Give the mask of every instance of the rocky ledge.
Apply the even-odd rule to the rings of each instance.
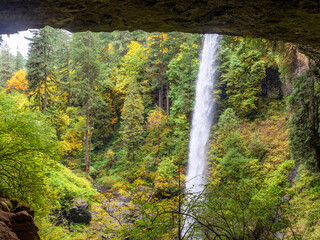
[[[125,0],[121,1],[101,0],[27,0],[23,1],[11,0],[2,0],[0,8],[0,33],[10,33],[31,28],[39,28],[48,25],[73,31],[91,31],[134,30],[140,29],[147,31],[159,31],[163,32],[174,31],[197,33],[213,33],[260,37],[291,42],[303,45],[303,48],[311,52],[320,53],[320,4],[319,0],[241,0],[192,0],[188,1],[182,0]]]

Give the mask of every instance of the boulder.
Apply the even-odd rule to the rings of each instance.
[[[80,223],[89,224],[92,218],[91,212],[89,210],[89,206],[87,202],[80,198],[73,200],[71,207],[69,210],[65,211],[65,217],[68,221],[70,223]]]
[[[25,211],[18,212],[16,213],[6,212],[2,210],[0,210],[0,235],[2,240],[40,240],[40,238],[38,234],[39,229],[38,228],[35,224],[31,215],[30,215]]]

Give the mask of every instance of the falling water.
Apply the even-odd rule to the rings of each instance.
[[[194,195],[198,195],[202,193],[204,189],[204,185],[206,182],[206,171],[207,149],[211,126],[214,114],[214,110],[213,91],[215,79],[217,51],[218,48],[219,36],[215,34],[206,34],[204,38],[203,50],[202,51],[196,87],[195,105],[193,114],[192,123],[189,146],[189,155],[187,175],[186,185],[186,189]],[[190,225],[190,220],[187,220],[186,226]]]

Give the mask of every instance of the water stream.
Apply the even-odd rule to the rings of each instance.
[[[201,56],[198,75],[196,83],[196,90],[195,101],[189,145],[189,153],[188,166],[186,180],[186,189],[194,196],[200,195],[204,190],[204,185],[206,182],[207,148],[209,139],[211,126],[215,110],[215,105],[213,99],[213,92],[215,81],[217,65],[216,65],[219,36],[215,34],[206,34],[204,37],[204,41]],[[184,229],[185,232],[190,225],[192,220],[186,218],[186,223]]]

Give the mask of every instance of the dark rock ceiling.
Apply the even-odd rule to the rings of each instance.
[[[31,28],[40,28],[46,25],[59,28],[63,28],[73,32],[89,30],[93,31],[134,30],[157,31],[162,32],[177,31],[197,33],[213,33],[260,37],[297,43],[310,50],[320,53],[320,0],[206,0],[162,0],[158,1],[152,0],[141,1],[137,0],[125,0],[121,1],[109,0],[2,0],[0,6],[0,33],[10,33]]]

